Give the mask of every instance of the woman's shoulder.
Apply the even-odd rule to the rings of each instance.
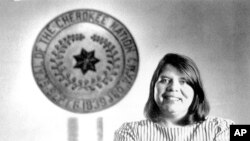
[[[142,119],[144,120],[132,121],[123,123],[117,131],[119,132],[120,131],[130,131],[135,130],[141,127],[152,126],[154,126],[154,123],[151,121],[147,119]]]
[[[137,129],[141,127],[142,126],[144,126],[151,123],[150,122],[149,120],[139,120],[141,121],[136,121],[126,122],[121,125],[120,128],[118,128],[115,132],[115,137],[118,138],[123,138],[121,137],[126,136],[135,137],[137,133]]]
[[[225,130],[227,130],[231,127],[229,126],[235,124],[235,122],[231,120],[226,118],[218,117],[209,116],[209,118],[208,116],[204,122],[206,124],[210,127],[213,127],[217,132]]]
[[[220,117],[208,116],[205,121],[206,122],[216,125],[223,125],[224,124],[229,126],[230,125],[235,124],[234,121],[233,121],[229,119]]]
[[[209,116],[211,117],[207,117],[205,121],[204,120],[203,125],[206,125],[201,127],[205,127],[206,130],[211,132],[213,136],[214,139],[217,140],[229,140],[230,126],[231,125],[235,124],[234,121],[233,121],[229,119],[218,117],[213,117]]]
[[[147,119],[143,119],[143,120],[134,121],[126,122],[122,124],[121,128],[129,127],[132,128],[139,126],[147,126],[145,125],[153,124],[153,122]]]

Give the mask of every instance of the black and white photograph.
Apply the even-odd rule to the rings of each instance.
[[[230,141],[230,127],[234,125],[250,125],[250,1],[246,0],[2,0],[0,4],[0,113],[0,141],[7,141],[168,141]],[[247,130],[236,130],[233,136],[242,136],[247,133]]]

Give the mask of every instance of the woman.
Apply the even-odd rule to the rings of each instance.
[[[159,63],[153,75],[150,86],[150,91],[148,100],[145,106],[144,112],[147,119],[135,122],[125,123],[115,132],[115,141],[191,141],[229,141],[229,126],[234,123],[230,120],[217,117],[212,117],[208,116],[210,108],[204,92],[199,71],[195,63],[189,57],[177,54],[166,54]]]

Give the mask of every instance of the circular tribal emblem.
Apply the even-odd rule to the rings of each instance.
[[[34,45],[32,55],[32,64],[33,74],[38,85],[45,95],[55,104],[69,111],[80,113],[86,113],[99,111],[107,108],[115,104],[119,101],[126,95],[133,84],[137,75],[139,62],[138,51],[134,40],[127,28],[118,20],[109,15],[99,11],[87,9],[70,11],[62,14],[50,21],[42,30],[38,36]]]

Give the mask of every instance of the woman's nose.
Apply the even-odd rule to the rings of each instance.
[[[174,80],[172,80],[168,85],[167,89],[169,90],[167,91],[175,91],[176,92],[180,90],[180,83],[178,81]]]

